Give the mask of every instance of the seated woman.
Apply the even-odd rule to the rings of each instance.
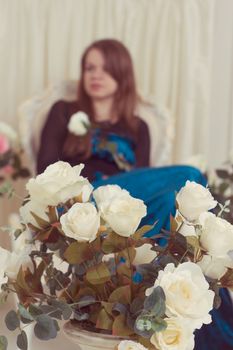
[[[159,218],[156,228],[156,233],[163,227],[168,227],[170,212],[174,212],[175,194],[184,184],[188,179],[205,184],[205,180],[198,170],[190,167],[178,166],[159,168],[149,168],[150,140],[148,126],[134,113],[139,99],[137,94],[132,62],[129,52],[118,40],[101,40],[93,43],[84,53],[81,62],[81,75],[78,90],[78,99],[74,102],[59,101],[52,107],[42,133],[37,163],[37,170],[40,174],[48,165],[59,160],[68,161],[72,166],[81,162],[86,164],[82,175],[88,177],[95,187],[105,183],[115,183],[127,189],[133,196],[143,199],[148,207],[148,215],[145,221],[152,223]],[[89,117],[93,126],[86,135],[78,137],[68,131],[68,126],[71,116],[79,111],[85,112]]]
[[[88,177],[95,187],[105,184],[117,184],[126,189],[135,197],[143,199],[148,208],[148,214],[143,222],[152,223],[158,221],[152,234],[158,233],[162,228],[168,228],[170,213],[175,213],[175,193],[185,184],[186,180],[192,180],[205,185],[206,181],[202,174],[195,168],[184,166],[172,166],[157,168],[149,168],[150,139],[147,125],[134,113],[138,100],[132,62],[128,50],[119,42],[115,40],[100,40],[89,46],[84,53],[81,62],[81,75],[76,102],[59,101],[52,107],[41,135],[41,144],[38,156],[37,165],[38,173],[42,172],[48,165],[59,160],[68,161],[72,166],[82,162],[85,166],[82,175]],[[225,320],[226,305],[230,305],[228,295],[224,292],[222,307],[218,310],[213,311],[214,322],[203,329],[197,335],[196,350],[204,350],[209,348],[213,350],[228,349],[233,349],[233,331],[232,308],[229,317]],[[77,136],[68,131],[68,126],[71,116],[79,111],[83,111],[88,115],[92,126],[84,136]],[[210,343],[214,335],[219,342]]]

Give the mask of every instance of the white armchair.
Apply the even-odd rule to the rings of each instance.
[[[64,81],[58,84],[52,85],[43,92],[26,101],[19,106],[18,114],[19,118],[19,127],[21,142],[25,150],[29,157],[32,171],[35,171],[36,156],[39,149],[40,137],[42,129],[52,105],[59,100],[74,101],[77,96],[77,81]],[[150,166],[159,166],[166,165],[171,163],[171,155],[173,140],[173,126],[172,119],[167,110],[150,101],[147,103],[140,103],[134,113],[139,116],[147,123],[149,128],[151,141],[150,162]]]

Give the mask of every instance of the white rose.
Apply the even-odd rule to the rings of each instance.
[[[29,249],[24,250],[20,253],[10,252],[7,250],[0,247],[0,267],[1,265],[0,274],[0,285],[7,282],[7,278],[8,277],[12,279],[16,279],[19,269],[23,264],[23,267],[28,267],[32,268],[33,267],[29,254],[31,250]],[[8,276],[7,277],[5,277],[4,275]]]
[[[127,237],[133,234],[136,230],[141,220],[147,213],[146,207],[143,201],[135,198],[131,196],[127,191],[122,189],[118,186],[106,185],[108,186],[103,186],[97,189],[93,194],[102,218],[103,218],[113,231],[122,236]]]
[[[22,206],[20,207],[19,211],[21,219],[24,224],[28,224],[30,223],[37,227],[38,227],[38,224],[32,214],[33,213],[37,215],[39,217],[46,221],[49,221],[48,214],[47,216],[46,212],[48,209],[47,205],[40,203],[34,200],[30,200]]]
[[[201,268],[205,276],[215,279],[219,279],[226,273],[228,268],[233,268],[233,263],[232,259],[228,256],[220,258],[216,257],[213,257],[209,255],[204,255],[202,259],[198,263],[198,264]]]
[[[104,185],[106,186],[101,186],[97,188],[97,189],[93,191],[93,196],[98,207],[100,209],[106,205],[106,206],[114,199],[130,193],[126,190],[121,188],[120,186],[116,185]]]
[[[13,250],[13,251],[17,253],[24,251],[30,247],[31,250],[31,248],[32,234],[30,230],[26,230],[20,234],[16,239],[15,236],[12,242]]]
[[[86,134],[89,126],[90,126],[90,122],[89,118],[87,114],[81,111],[79,111],[71,116],[71,117],[68,124],[68,130],[72,133],[78,136],[81,136]]]
[[[26,249],[25,251],[21,251],[20,253],[12,252],[10,253],[9,251],[9,255],[7,264],[5,272],[7,276],[11,279],[16,279],[17,277],[18,272],[21,266],[25,269],[28,267],[32,272],[33,270],[33,264],[29,256],[30,252],[30,249]]]
[[[233,249],[233,226],[227,221],[219,217],[217,217],[211,213],[205,213],[200,216],[199,222],[202,226],[200,238],[200,242],[203,247],[207,250],[210,255],[217,257],[222,257],[226,256],[229,251]]]
[[[100,217],[94,205],[90,203],[76,203],[69,209],[67,213],[61,216],[60,220],[62,227],[62,229],[67,236],[73,238],[78,241],[83,242],[87,241],[91,242],[96,239],[97,234],[100,224]]]
[[[166,298],[166,314],[169,316],[178,316],[188,318],[194,328],[200,328],[203,323],[207,324],[211,322],[211,317],[209,313],[213,307],[214,292],[209,289],[209,285],[204,276],[200,267],[194,263],[190,262],[185,262],[175,268],[174,264],[168,264],[163,271],[160,271],[158,277],[155,282],[154,287],[159,286],[163,288]],[[150,288],[145,291],[147,296],[151,294],[154,288]]]
[[[5,274],[5,269],[6,271],[7,264],[9,260],[10,252],[5,249],[1,247],[0,248],[0,291],[1,289],[2,284],[6,283],[8,279],[6,275]]]
[[[141,344],[137,342],[129,340],[124,340],[120,342],[117,348],[117,350],[149,350],[146,348]]]
[[[194,337],[193,330],[186,319],[178,317],[173,317],[169,318],[164,318],[167,323],[167,328],[163,331],[154,333],[150,340],[153,345],[159,350],[193,350],[194,346]]]
[[[88,200],[93,188],[87,179],[79,175],[84,166],[83,164],[78,165],[73,167],[68,163],[61,161],[55,163],[48,166],[44,172],[36,177],[29,180],[26,186],[32,200],[34,200],[43,204],[55,206],[68,200],[74,197],[82,194],[83,190],[85,191],[85,201],[88,197]]]
[[[217,201],[215,201],[208,189],[201,185],[194,182],[187,181],[185,186],[180,190],[176,197],[176,200],[178,204],[178,208],[181,214],[189,221],[195,221],[199,218],[200,214],[209,210],[213,208],[217,205]]]
[[[157,252],[152,250],[151,251],[152,245],[148,243],[146,243],[141,246],[142,247],[137,247],[136,250],[136,255],[134,261],[132,262],[136,265],[149,263],[157,257]]]

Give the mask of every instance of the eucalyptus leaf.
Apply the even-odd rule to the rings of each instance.
[[[121,303],[115,303],[112,309],[112,312],[115,314],[113,315],[123,314],[121,315],[126,315],[127,311],[127,309],[126,305],[125,305]]]
[[[36,320],[37,323],[36,324],[34,328],[34,332],[37,338],[38,338],[41,340],[47,340],[55,338],[57,335],[57,328],[55,324],[53,319],[47,315],[39,315]]]
[[[123,286],[119,287],[113,291],[109,297],[109,302],[115,303],[130,304],[131,300],[131,289],[129,285],[125,285],[127,286]]]
[[[30,304],[29,307],[29,311],[32,317],[34,317],[34,318],[38,316],[39,315],[43,314],[43,310],[38,306],[34,304]]]
[[[14,310],[12,310],[8,312],[5,318],[5,322],[8,329],[12,331],[13,331],[20,326],[20,321],[17,314]]]
[[[165,302],[165,295],[163,289],[159,286],[155,288],[151,294],[147,297],[146,298],[144,302],[144,309],[151,312],[152,315],[156,317],[159,317],[164,315],[166,307]]]
[[[25,319],[30,320],[28,321],[33,321],[34,319],[34,318],[30,313],[22,304],[18,304],[18,308],[20,315],[21,316]]]
[[[92,304],[96,303],[96,301],[95,297],[86,295],[87,296],[84,296],[81,298],[80,299],[77,303],[80,308],[88,306]]]
[[[85,312],[84,313],[80,311],[75,311],[74,314],[74,319],[78,320],[79,321],[84,321],[89,319],[89,314]]]
[[[17,346],[22,350],[27,350],[28,348],[28,343],[27,336],[25,332],[25,331],[22,330],[20,334],[17,337]]]
[[[51,305],[41,305],[41,310],[42,310],[44,314],[49,314],[49,316],[57,319],[62,320],[62,311]]]
[[[50,303],[58,309],[60,309],[62,313],[64,320],[66,320],[70,319],[71,315],[72,315],[73,309],[66,303],[61,301],[55,300],[54,300]]]
[[[152,328],[152,323],[150,319],[144,314],[140,314],[142,315],[138,316],[135,322],[134,327],[134,332],[144,338],[151,338],[151,337],[154,333],[153,329]]]
[[[143,311],[144,305],[144,298],[140,297],[136,297],[132,302],[130,305],[130,311],[133,315],[137,315]]]
[[[88,269],[86,275],[86,277],[87,281],[93,285],[103,284],[110,280],[111,279],[111,275],[109,270],[106,264],[105,263],[101,263],[97,265]]]
[[[0,336],[0,350],[7,350],[8,342],[6,337],[4,336]]]

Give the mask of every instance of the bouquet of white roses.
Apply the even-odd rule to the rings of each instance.
[[[86,178],[80,176],[83,165],[72,167],[67,163],[58,162],[48,167],[41,175],[29,180],[26,186],[29,195],[20,210],[23,225],[15,234],[19,249],[13,253],[1,249],[1,260],[0,283],[4,297],[15,291],[19,300],[17,311],[11,309],[5,317],[6,325],[11,330],[18,329],[17,346],[23,350],[27,350],[27,336],[20,324],[34,324],[34,333],[39,339],[48,340],[56,337],[60,319],[72,320],[82,329],[116,335],[127,338],[116,346],[118,350],[125,350],[129,349],[190,350],[194,347],[194,331],[211,322],[210,310],[219,304],[218,287],[233,287],[233,266],[227,252],[233,249],[233,226],[226,221],[208,211],[218,205],[207,188],[193,182],[187,182],[177,196],[177,212],[175,217],[171,219],[171,230],[153,237],[153,226],[140,226],[140,222],[147,212],[146,206],[141,200],[134,198],[125,190],[116,185],[102,186],[95,190]],[[157,237],[165,237],[168,243],[162,248],[156,242]],[[6,349],[8,340],[2,335],[0,339],[1,348]]]

